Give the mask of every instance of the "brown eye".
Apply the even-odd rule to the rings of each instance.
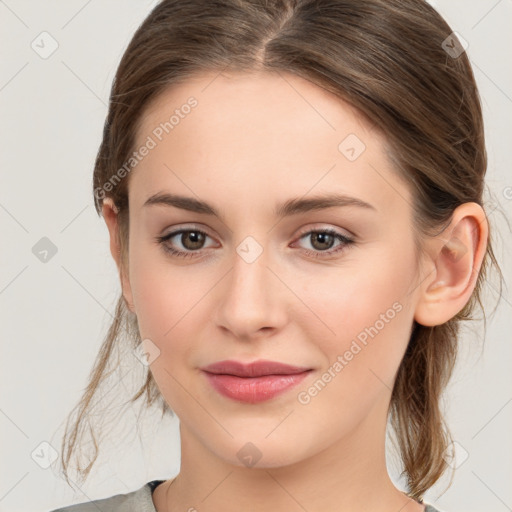
[[[200,251],[204,248],[204,244],[207,238],[211,238],[203,231],[196,229],[180,229],[161,237],[157,237],[156,240],[162,247],[164,251],[174,256],[183,257],[183,258],[200,256]],[[174,248],[177,244],[178,248]]]
[[[322,230],[314,230],[304,233],[300,238],[300,240],[305,239],[310,241],[310,245],[313,250],[309,249],[304,249],[307,255],[320,258],[332,256],[341,251],[342,251],[355,242],[355,241],[345,236],[333,229],[326,229]],[[337,248],[331,249],[336,241],[340,242]]]
[[[322,232],[313,232],[308,236],[312,237],[310,239],[314,248],[320,251],[327,250],[331,248],[336,239],[333,235],[328,233]]]
[[[205,234],[199,231],[185,231],[181,233],[180,240],[185,249],[192,250],[197,250],[201,248],[204,243],[205,238]]]

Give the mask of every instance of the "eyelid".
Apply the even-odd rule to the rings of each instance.
[[[173,226],[169,231],[165,232],[157,238],[163,239],[164,238],[168,239],[173,237],[184,232],[195,231],[203,233],[211,239],[215,239],[215,238],[206,227],[198,224],[190,224],[184,225]]]
[[[344,237],[355,241],[356,235],[350,231],[346,229],[344,229],[330,225],[322,224],[310,226],[300,230],[298,236],[299,238],[303,236],[312,232],[317,232],[334,231],[338,234]]]
[[[319,251],[302,248],[304,253],[319,259],[327,259],[335,256],[343,251],[349,246],[356,242],[356,237],[354,234],[346,235],[339,231],[340,228],[335,228],[332,226],[311,226],[302,229],[291,246],[297,243],[303,238],[314,233],[327,233],[334,237],[340,244],[337,249],[331,249],[324,251]],[[210,238],[215,239],[206,230],[196,225],[188,225],[186,226],[175,226],[171,231],[166,234],[156,237],[156,241],[162,245],[163,250],[179,258],[202,258],[201,253],[209,248],[198,249],[197,251],[189,250],[174,249],[165,245],[169,240],[183,233],[190,232],[200,232]],[[211,255],[206,257],[208,259]]]
[[[336,233],[349,239],[355,240],[357,235],[344,228],[345,234],[343,231],[339,231],[341,228],[330,226],[332,225],[319,224],[302,228],[301,228],[296,236],[299,239],[305,235],[314,232],[336,231]],[[170,232],[162,234],[160,238],[165,238],[172,234],[173,236],[178,234],[183,231],[192,231],[196,230],[202,232],[211,238],[215,238],[209,233],[208,229],[201,225],[192,223],[192,224],[174,226]]]
[[[212,240],[216,238],[209,234],[208,230],[200,226],[188,225],[186,226],[177,226],[173,227],[170,231],[162,235],[157,237],[157,240],[164,240],[168,241],[173,238],[181,234],[189,232],[199,232],[203,234]],[[185,251],[191,253],[197,253],[213,247],[203,248],[196,251]]]

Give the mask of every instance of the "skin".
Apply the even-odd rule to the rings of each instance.
[[[485,251],[488,228],[482,208],[473,202],[458,207],[444,232],[426,241],[426,252],[416,259],[410,193],[386,157],[384,138],[349,105],[312,83],[288,74],[205,74],[162,93],[145,113],[138,131],[138,145],[192,95],[199,103],[135,168],[129,178],[130,232],[128,268],[121,266],[116,209],[108,198],[102,210],[110,235],[110,249],[119,269],[123,293],[131,310],[137,315],[142,339],[149,339],[161,352],[149,366],[160,391],[180,419],[181,469],[178,476],[158,486],[152,497],[158,512],[189,510],[236,512],[386,511],[417,512],[425,508],[395,487],[387,472],[385,458],[386,420],[394,379],[407,345],[414,320],[423,325],[438,325],[452,318],[469,301]],[[307,378],[293,390],[260,404],[239,403],[215,392],[198,368],[223,359],[247,361],[267,359],[314,368]],[[334,378],[305,405],[296,398],[318,380],[366,327],[372,326],[396,302],[402,307]],[[280,218],[273,214],[274,205],[292,198],[309,197],[333,192],[344,193],[372,204],[376,211],[355,206],[333,207]],[[162,205],[142,206],[148,197],[158,192],[169,192],[207,201],[222,213],[223,218]],[[197,254],[185,259],[167,254],[155,239],[179,228],[200,229],[209,235],[201,246],[179,235],[166,242],[176,249]],[[315,258],[305,251],[325,254],[342,246],[336,239],[319,244],[307,231],[330,228],[356,241],[331,256]],[[367,147],[355,161],[349,161],[337,146],[350,134],[355,134]],[[250,235],[264,251],[250,264],[235,250]],[[236,453],[250,441],[262,455],[254,467],[246,467]]]

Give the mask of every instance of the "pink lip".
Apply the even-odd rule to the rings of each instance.
[[[221,394],[234,400],[251,403],[256,403],[268,400],[282,393],[301,382],[312,370],[311,368],[293,366],[271,361],[262,360],[247,364],[235,361],[225,360],[201,368],[211,385]]]

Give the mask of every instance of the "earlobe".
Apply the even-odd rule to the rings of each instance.
[[[110,239],[110,251],[118,269],[123,294],[128,308],[134,313],[135,313],[130,283],[127,274],[126,276],[127,271],[124,267],[121,256],[121,251],[119,238],[118,209],[111,198],[105,198],[102,207],[102,215],[107,225]]]
[[[428,251],[432,259],[430,263],[435,267],[421,285],[420,295],[416,307],[414,319],[420,324],[426,326],[441,325],[449,320],[462,310],[472,295],[487,246],[488,228],[486,217],[482,207],[476,203],[464,203],[454,211],[450,225],[438,236],[428,241]]]

